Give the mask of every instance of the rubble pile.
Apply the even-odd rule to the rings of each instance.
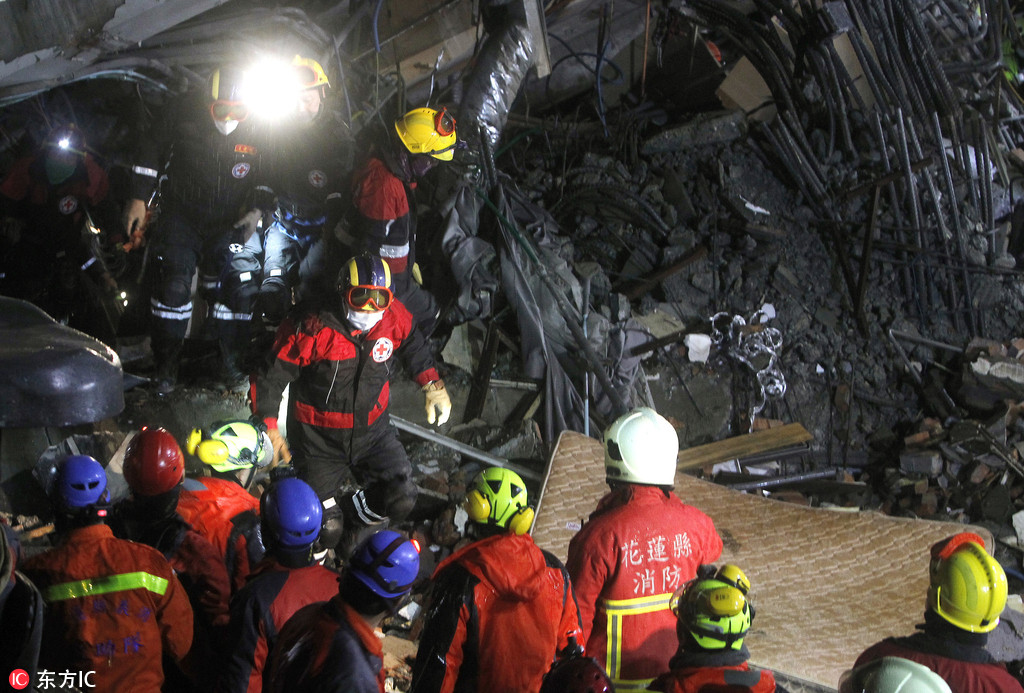
[[[647,330],[640,380],[631,398],[651,402],[674,417],[686,445],[746,434],[766,421],[799,421],[814,438],[799,471],[845,469],[845,479],[869,482],[868,490],[813,499],[860,503],[900,514],[1003,523],[1021,506],[1017,414],[1024,393],[992,380],[1013,372],[1024,297],[1014,256],[1021,159],[1013,157],[1024,107],[996,66],[982,73],[953,69],[977,59],[983,44],[947,45],[965,32],[989,36],[1004,29],[984,2],[977,17],[944,16],[959,9],[935,7],[924,24],[907,2],[827,3],[813,15],[802,16],[786,3],[758,3],[758,10],[742,16],[721,3],[687,2],[681,12],[705,37],[714,36],[729,63],[753,62],[764,94],[761,109],[689,112],[635,99],[589,119],[593,104],[575,104],[576,111],[510,118],[498,164],[530,200],[549,211],[561,228],[572,268],[590,271],[590,308],[614,323],[633,318]],[[737,320],[777,335],[777,351],[761,355],[773,363],[750,366],[719,338],[695,358],[694,336],[720,333],[718,323]],[[901,17],[900,32],[885,26],[892,15]],[[782,377],[765,388],[767,369]],[[919,55],[934,56],[925,66],[913,67]]]

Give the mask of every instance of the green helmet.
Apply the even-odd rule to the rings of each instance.
[[[525,485],[519,475],[513,471],[498,467],[492,467],[484,470],[475,477],[468,490],[464,507],[471,521],[476,523],[504,528],[516,534],[525,534],[531,527],[535,511],[527,505],[527,493]]]
[[[269,464],[273,456],[273,447],[266,432],[258,428],[248,421],[222,421],[214,424],[209,431],[197,428],[193,429],[189,436],[187,443],[188,452],[198,457],[201,461],[219,472],[230,472],[255,467],[260,468]]]
[[[840,678],[839,689],[840,693],[951,693],[951,689],[947,682],[929,668],[916,662],[897,657],[885,657],[861,665],[844,673]]]
[[[699,577],[687,583],[674,594],[671,603],[671,608],[679,619],[680,633],[687,632],[701,648],[709,650],[740,650],[754,616],[754,610],[747,598],[749,582],[741,570],[733,565],[724,565],[711,577]]]

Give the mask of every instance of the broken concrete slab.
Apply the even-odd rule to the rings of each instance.
[[[644,141],[641,147],[641,154],[647,155],[685,150],[700,146],[705,146],[725,143],[745,137],[747,133],[747,117],[742,111],[730,110],[729,111],[698,114],[683,124],[663,131]]]

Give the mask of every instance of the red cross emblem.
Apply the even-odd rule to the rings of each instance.
[[[236,179],[240,179],[245,177],[249,172],[252,166],[248,163],[242,162],[234,165],[232,169],[232,174]]]
[[[392,355],[394,348],[392,341],[390,339],[382,337],[377,340],[372,350],[372,357],[374,361],[380,363],[386,361]]]
[[[326,182],[326,175],[322,171],[314,169],[309,172],[308,177],[309,183],[316,188],[320,188],[324,186]]]
[[[76,197],[69,195],[64,197],[59,201],[58,206],[60,212],[65,215],[69,215],[75,212],[78,206],[78,202]]]

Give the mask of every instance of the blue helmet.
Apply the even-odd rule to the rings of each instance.
[[[387,598],[399,597],[409,592],[419,572],[419,550],[415,543],[396,531],[382,530],[372,535],[357,547],[349,563],[349,569],[353,575],[377,595]]]
[[[109,500],[109,495],[105,470],[95,458],[85,455],[71,455],[59,464],[50,492],[51,497],[62,509],[72,511],[83,509]]]
[[[323,510],[320,500],[314,490],[305,482],[297,478],[290,477],[278,480],[271,485],[261,498],[261,513],[266,530],[271,534],[269,538],[279,546],[286,549],[306,549],[315,542],[320,533]]]

